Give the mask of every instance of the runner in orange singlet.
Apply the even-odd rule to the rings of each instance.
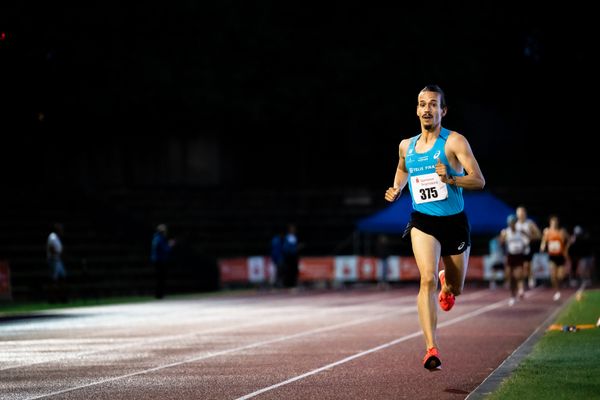
[[[547,252],[549,256],[551,284],[555,291],[553,298],[557,302],[561,297],[560,288],[565,276],[565,267],[567,256],[567,244],[569,240],[569,236],[566,230],[560,226],[559,218],[555,215],[551,215],[549,219],[549,226],[543,230],[542,238],[540,248],[540,252]]]

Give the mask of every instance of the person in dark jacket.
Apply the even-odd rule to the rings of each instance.
[[[155,296],[159,299],[163,298],[165,293],[166,278],[168,266],[172,249],[175,243],[173,239],[169,240],[167,236],[167,226],[164,224],[159,224],[157,227],[152,239],[150,261],[154,267],[156,280],[156,291]]]

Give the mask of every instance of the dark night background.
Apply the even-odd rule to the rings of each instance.
[[[383,192],[392,181],[400,139],[417,134],[416,95],[425,84],[437,83],[445,90],[450,110],[443,125],[466,135],[487,179],[487,187],[512,205],[525,202],[543,227],[550,212],[559,212],[569,226],[584,221],[594,231],[595,219],[584,206],[598,193],[597,183],[590,183],[593,157],[590,128],[595,98],[592,55],[596,51],[594,16],[582,9],[522,4],[508,7],[505,2],[473,3],[449,2],[384,5],[353,2],[338,2],[309,6],[304,3],[221,1],[146,2],[134,5],[111,1],[67,5],[27,2],[3,4],[0,15],[2,92],[0,107],[5,215],[25,215],[4,230],[18,230],[23,218],[55,220],[51,213],[35,214],[49,202],[82,205],[73,199],[84,199],[93,206],[80,210],[83,219],[95,220],[94,236],[108,220],[125,236],[146,232],[157,222],[170,222],[191,243],[235,241],[238,246],[196,245],[200,252],[217,256],[261,251],[259,244],[244,244],[244,233],[230,225],[230,238],[215,239],[217,225],[240,217],[246,226],[264,224],[253,238],[264,243],[278,224],[294,219],[308,242],[307,253],[329,253],[345,238],[344,231],[323,244],[326,228],[303,217],[367,198],[364,215],[383,206]],[[203,221],[223,214],[223,208],[238,211],[214,221],[215,226],[177,222],[176,212],[154,212],[132,204],[135,197],[159,197],[155,204],[166,204],[169,192],[177,193],[180,210],[206,207]],[[252,203],[280,211],[277,216],[238,212]],[[360,211],[346,215],[344,230],[349,234]]]
[[[554,137],[579,136],[575,114],[587,112],[578,107],[588,103],[592,27],[585,12],[527,6],[507,7],[498,2],[469,6],[454,2],[422,5],[374,6],[349,2],[310,7],[272,2],[183,2],[178,3],[150,2],[135,6],[103,1],[97,5],[64,6],[21,2],[2,14],[2,26],[8,37],[2,42],[3,88],[2,120],[5,145],[26,177],[39,176],[39,165],[29,163],[36,151],[58,151],[63,159],[83,153],[90,157],[118,138],[117,146],[147,149],[175,137],[200,137],[220,155],[213,161],[219,183],[271,185],[275,182],[298,185],[350,185],[383,187],[391,181],[399,139],[417,133],[416,94],[427,83],[437,82],[446,91],[450,109],[445,125],[467,135],[491,185],[530,185],[529,179],[551,184],[566,175],[559,165],[582,158],[569,159]],[[572,179],[587,181],[580,173]]]

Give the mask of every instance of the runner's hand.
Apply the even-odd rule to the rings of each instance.
[[[437,161],[435,168],[436,172],[440,177],[443,183],[447,177],[447,170],[446,165],[441,162],[440,158],[438,158]]]
[[[401,192],[401,189],[396,187],[389,187],[386,192],[385,195],[385,200],[389,202],[393,202],[394,201],[398,198]]]

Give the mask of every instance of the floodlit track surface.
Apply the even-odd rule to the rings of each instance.
[[[429,372],[423,368],[424,342],[417,319],[416,286],[388,290],[362,289],[329,291],[267,292],[239,295],[162,300],[135,304],[75,308],[39,313],[20,319],[0,319],[0,400],[43,399],[342,399],[464,399],[554,312],[573,293],[565,291],[561,301],[553,302],[551,289],[539,288],[528,292],[525,300],[509,308],[507,291],[467,287],[450,312],[439,311],[438,338],[443,365],[441,371]]]

